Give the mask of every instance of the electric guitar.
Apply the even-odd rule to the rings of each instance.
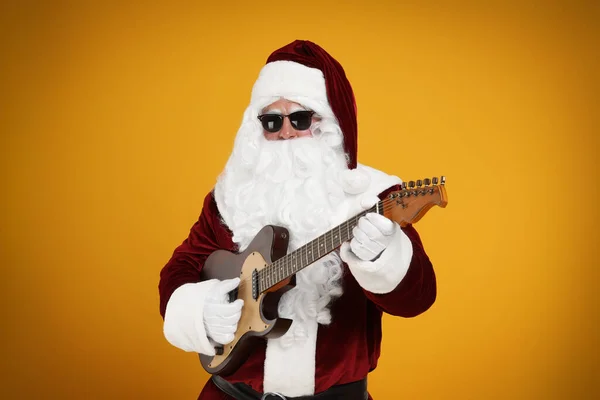
[[[264,338],[277,338],[286,333],[292,323],[290,319],[278,318],[277,309],[280,297],[295,285],[295,274],[336,249],[343,243],[352,239],[352,230],[358,223],[359,218],[371,212],[379,213],[403,226],[416,223],[435,205],[444,208],[447,204],[447,197],[445,187],[445,176],[439,179],[435,178],[402,183],[401,188],[392,192],[383,200],[287,255],[289,236],[287,228],[269,225],[263,227],[244,251],[238,254],[223,250],[217,250],[208,257],[201,272],[201,279],[218,279],[222,280],[240,277],[240,283],[237,289],[230,294],[230,301],[240,298],[244,300],[244,305],[233,342],[224,346],[216,347],[216,356],[199,355],[202,366],[208,373],[218,375],[228,375],[235,371],[247,358],[255,342]]]

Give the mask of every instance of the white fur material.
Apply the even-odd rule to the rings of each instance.
[[[326,86],[323,74],[319,69],[307,67],[299,63],[288,61],[276,61],[266,64],[260,71],[259,76],[253,87],[251,101],[253,104],[259,102],[261,98],[270,97],[281,97],[285,98],[300,97],[310,98],[316,101],[327,102]]]
[[[205,330],[203,313],[205,300],[213,288],[219,281],[214,279],[201,282],[184,284],[175,290],[167,303],[163,328],[163,332],[165,337],[170,344],[187,352],[194,352],[209,355],[215,355],[215,350],[213,346],[210,342]]]
[[[341,295],[342,291],[339,285],[339,279],[342,275],[341,260],[336,252],[332,252],[300,272],[296,276],[296,287],[284,294],[280,301],[278,309],[280,317],[292,319],[293,323],[287,333],[280,338],[268,340],[266,355],[264,386],[265,392],[279,392],[291,397],[314,394],[314,383],[316,343],[318,324],[328,325],[332,319],[328,305],[332,298]]]
[[[342,183],[342,187],[346,193],[354,195],[364,193],[368,188],[371,182],[371,178],[369,174],[362,168],[357,167],[356,169],[350,170],[342,171],[340,175],[340,179]]]
[[[368,166],[358,163],[356,168],[353,173],[359,183],[353,185],[347,182],[344,183],[344,179],[350,179],[347,175],[342,177],[342,185],[346,185],[344,188],[346,195],[345,204],[340,206],[345,207],[345,219],[348,219],[369,208],[377,202],[379,194],[393,186],[401,184],[402,180],[396,176],[390,175]],[[350,186],[357,190],[349,190]],[[349,192],[354,191],[354,193]]]
[[[391,242],[376,261],[364,261],[357,257],[352,251],[348,242],[344,243],[340,250],[340,256],[348,265],[351,272],[361,287],[370,292],[378,294],[383,294],[388,293],[395,289],[405,276],[411,262],[413,250],[411,241],[398,225],[396,231]]]
[[[315,362],[318,325],[315,318],[302,322],[300,330],[295,321],[290,329],[299,333],[299,337],[294,337],[292,346],[287,345],[285,337],[277,339],[269,339],[266,354],[263,383],[265,392],[272,392],[281,393],[289,397],[301,396],[314,394],[315,386]]]

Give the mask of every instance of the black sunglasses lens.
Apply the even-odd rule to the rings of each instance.
[[[260,117],[263,128],[267,131],[272,133],[276,132],[280,130],[283,124],[283,117],[279,115],[273,114],[267,114]]]
[[[312,120],[312,111],[298,111],[290,114],[289,118],[290,122],[295,129],[300,130],[305,130],[310,128]]]

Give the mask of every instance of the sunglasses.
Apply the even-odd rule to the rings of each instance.
[[[296,130],[306,130],[311,126],[312,120],[312,116],[316,113],[313,111],[308,111],[300,111],[294,112],[288,115],[274,114],[267,114],[259,115],[258,118],[260,120],[265,131],[272,133],[278,132],[282,128],[283,124],[284,118],[288,118],[292,127]]]

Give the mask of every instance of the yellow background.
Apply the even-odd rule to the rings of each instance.
[[[449,207],[433,209],[417,226],[439,276],[438,302],[423,316],[408,320],[385,318],[383,352],[378,369],[370,377],[370,389],[376,399],[589,399],[599,396],[597,219],[598,215],[598,88],[596,80],[599,12],[592,2],[485,3],[347,2],[343,6],[320,2],[211,2],[207,3],[31,2],[13,1],[0,6],[0,108],[2,193],[0,226],[2,278],[1,399],[195,399],[207,377],[195,357],[166,343],[158,310],[158,273],[175,248],[186,236],[227,157],[257,74],[271,51],[297,38],[317,41],[342,63],[354,88],[359,108],[359,161],[409,180],[444,174],[448,178]]]

